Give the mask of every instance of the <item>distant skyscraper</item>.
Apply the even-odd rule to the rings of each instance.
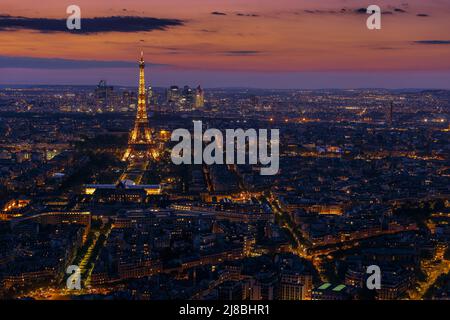
[[[179,102],[180,96],[180,91],[178,86],[172,86],[167,90],[166,91],[166,101],[169,102]]]
[[[196,88],[195,99],[195,107],[198,108],[202,108],[204,105],[204,92],[200,85]]]
[[[189,110],[193,108],[195,103],[195,93],[188,85],[184,86],[182,94],[182,104],[184,108],[185,109]]]
[[[159,110],[158,101],[158,96],[155,92],[151,86],[149,86],[147,90],[147,104],[151,111],[155,112]]]
[[[388,119],[388,123],[391,127],[392,126],[393,120],[394,104],[395,103],[391,102],[389,108]]]
[[[389,117],[390,121],[391,126],[393,122],[394,103],[392,102],[391,101],[390,110],[390,119]]]
[[[131,93],[128,91],[124,91],[122,94],[122,103],[124,107],[128,108],[130,106],[132,98],[131,100]]]
[[[114,87],[112,86],[108,86],[106,81],[105,80],[101,80],[95,90],[95,94],[96,104],[98,106],[105,106],[110,105],[113,95],[113,91]]]
[[[152,87],[150,86],[148,86],[147,93],[147,102],[148,106],[151,106],[155,104],[155,98],[156,96],[154,92]]]
[[[153,94],[153,90],[151,86],[148,86],[147,91],[147,104],[150,105],[152,100]]]

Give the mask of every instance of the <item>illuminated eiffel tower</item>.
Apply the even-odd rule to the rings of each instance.
[[[138,105],[134,126],[130,134],[128,142],[128,147],[124,155],[123,160],[127,160],[131,156],[145,157],[150,155],[152,141],[151,138],[151,131],[149,126],[146,103],[145,72],[145,64],[143,56],[143,52],[141,52],[141,57],[139,61],[139,82]]]

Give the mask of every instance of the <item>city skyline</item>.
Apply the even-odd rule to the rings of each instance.
[[[450,300],[450,41],[447,35],[450,25],[450,3],[446,0],[381,1],[382,30],[371,30],[366,4],[353,0],[299,1],[238,0],[94,1],[80,0],[74,5],[81,6],[81,29],[70,31],[65,2],[45,0],[39,2],[3,0],[0,6],[0,194],[0,301],[35,301],[44,300],[147,301],[146,308],[159,308],[169,316],[275,316],[279,312],[278,301],[289,301],[295,312],[304,310],[304,300],[337,301],[346,308],[348,301],[389,300]]]
[[[127,2],[126,7],[119,1],[98,1],[95,5],[83,0],[77,2],[81,9],[82,27],[81,32],[65,30],[66,6],[46,0],[39,7],[31,6],[29,1],[19,2],[7,0],[0,5],[0,37],[4,45],[0,54],[1,84],[96,84],[102,78],[115,85],[134,85],[136,81],[133,67],[139,50],[145,49],[150,73],[149,82],[152,86],[167,86],[175,83],[200,84],[204,87],[304,88],[450,88],[450,58],[450,41],[446,32],[449,25],[450,5],[444,1],[376,1],[382,10],[382,30],[367,30],[365,4],[357,1],[323,1],[319,4],[308,1],[280,1],[275,4],[269,1],[197,1],[188,6],[177,1],[151,2],[135,0]]]
[[[450,287],[448,136],[449,91],[325,90],[207,90],[205,98],[203,89],[172,86],[164,91],[146,87],[143,53],[138,62],[139,91],[116,88],[102,81],[95,87],[0,88],[0,132],[3,138],[0,148],[0,299],[69,300],[99,299],[154,300],[263,301],[284,300],[397,300],[447,299]],[[251,161],[253,139],[249,135],[248,164],[228,162],[178,163],[174,160],[174,135],[179,128],[188,128],[200,117],[211,132],[240,132],[235,146],[238,153],[247,134],[273,128],[280,133],[279,148],[271,149],[271,157],[276,157],[274,175],[260,175],[267,162]],[[187,144],[195,147],[181,150],[184,155],[196,156],[195,124],[193,137],[188,133]],[[223,147],[218,147],[213,153],[224,153]],[[214,133],[214,144],[222,138]],[[374,275],[378,282],[369,284]]]

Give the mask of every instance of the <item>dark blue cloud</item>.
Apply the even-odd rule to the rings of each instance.
[[[100,68],[132,68],[137,66],[137,62],[121,61],[107,61],[85,60],[77,60],[53,58],[44,58],[22,57],[0,56],[0,68],[19,68],[42,69],[77,69]],[[152,64],[148,65],[158,66],[162,66],[164,65]]]
[[[183,21],[176,19],[163,19],[148,17],[124,16],[99,17],[91,18],[81,18],[81,30],[68,30],[66,26],[66,19],[32,18],[4,15],[0,17],[0,31],[11,30],[18,30],[22,29],[33,30],[44,33],[63,32],[68,32],[76,34],[86,34],[110,32],[133,32],[159,30],[165,30],[170,27],[183,25]]]
[[[361,7],[359,8],[353,8],[355,9],[349,8],[342,8],[339,10],[329,10],[313,9],[309,9],[303,10],[304,13],[311,14],[350,14],[367,15],[367,8]],[[381,13],[386,14],[393,14],[393,12],[389,11],[384,11]]]
[[[332,14],[345,13],[346,11],[346,9],[344,7],[340,12],[335,10],[325,10],[313,9],[315,10],[310,9],[306,9],[305,8],[304,13],[311,14]]]
[[[248,50],[235,50],[231,51],[226,51],[222,53],[229,56],[244,56],[255,55],[259,55],[263,53],[262,51]]]
[[[259,15],[258,14],[244,13],[236,13],[237,16],[244,17],[259,17]]]
[[[419,41],[415,41],[413,42],[417,44],[432,45],[450,45],[450,40],[420,40]]]
[[[215,11],[210,13],[213,15],[219,15],[224,16],[228,14],[221,12]]]
[[[367,8],[357,8],[359,9],[355,9],[354,12],[360,14],[367,14]]]

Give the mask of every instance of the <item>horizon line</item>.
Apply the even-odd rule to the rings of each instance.
[[[297,87],[278,88],[262,87],[233,86],[226,86],[204,87],[202,85],[202,89],[240,89],[263,90],[272,90],[276,91],[291,90],[318,91],[319,90],[341,90],[339,91],[348,90],[385,90],[389,91],[402,90],[429,90],[450,91],[450,88],[443,88],[435,87],[431,88],[421,87],[398,87],[394,88],[380,87],[351,87],[345,88],[327,87],[310,89]],[[24,83],[18,84],[4,84],[0,83],[0,88],[9,87],[19,87],[23,86],[30,87],[95,87],[99,84],[44,84],[46,83],[38,84],[28,84]],[[138,86],[130,85],[126,85],[114,84],[108,83],[108,85],[116,87],[133,88],[138,88]],[[169,86],[150,86],[153,88],[158,88],[162,89],[167,88],[171,86],[176,86],[181,87],[177,84],[173,84]]]

